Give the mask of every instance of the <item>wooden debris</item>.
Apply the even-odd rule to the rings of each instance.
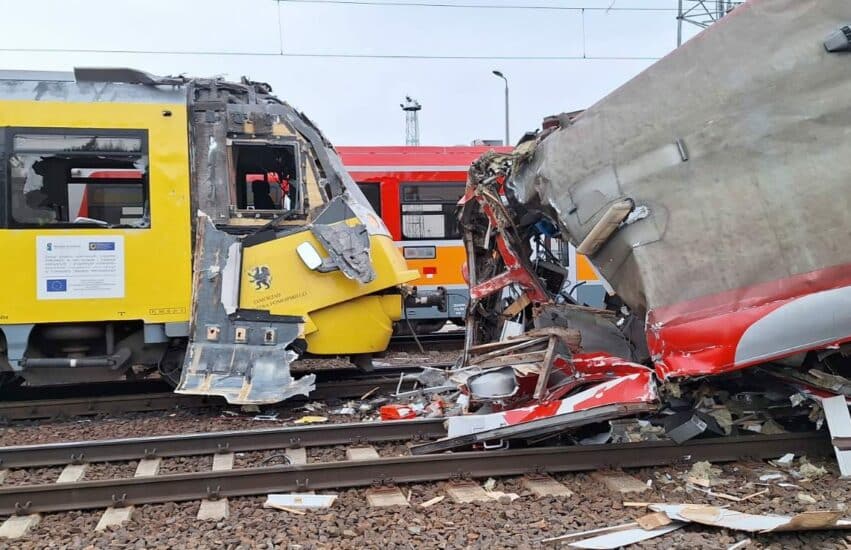
[[[446,498],[444,495],[441,495],[430,499],[418,505],[422,508],[427,508],[432,506],[442,501]]]
[[[638,518],[635,520],[643,529],[650,530],[670,524],[673,521],[663,512],[654,512]]]

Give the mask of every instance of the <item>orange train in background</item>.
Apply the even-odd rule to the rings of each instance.
[[[360,187],[375,210],[379,213],[397,245],[401,248],[409,267],[419,271],[421,277],[409,284],[416,287],[416,293],[406,301],[404,315],[410,326],[420,334],[439,330],[448,320],[461,325],[469,297],[468,287],[461,274],[461,267],[465,260],[465,252],[456,216],[456,204],[463,194],[470,163],[487,151],[510,152],[512,147],[469,146],[341,146],[336,148],[347,170]],[[574,289],[573,296],[581,303],[602,307],[605,291],[589,262],[570,246],[567,255],[568,277]]]

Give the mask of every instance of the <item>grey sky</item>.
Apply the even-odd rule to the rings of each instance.
[[[676,45],[676,0],[440,0],[444,3],[596,7],[661,7],[671,12],[585,11],[584,16],[576,11],[370,6],[284,2],[279,5],[272,0],[27,0],[0,0],[6,17],[0,18],[0,69],[70,70],[73,66],[129,66],[160,74],[224,75],[232,79],[245,75],[271,83],[278,95],[308,113],[335,144],[404,144],[404,119],[398,103],[408,94],[422,102],[421,126],[422,144],[467,144],[475,138],[500,139],[503,134],[503,83],[490,72],[498,67],[510,81],[512,141],[537,126],[545,115],[587,107],[653,62],[646,60],[449,60],[315,58],[241,55],[160,55],[117,53],[8,51],[22,48],[220,52],[266,52],[311,53],[502,56],[583,56],[640,57],[662,57]],[[278,8],[283,32],[279,43]],[[687,28],[687,38],[698,29]]]

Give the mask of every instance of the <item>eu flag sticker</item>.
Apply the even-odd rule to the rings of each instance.
[[[115,251],[115,242],[89,242],[89,251]]]
[[[67,292],[67,279],[47,279],[46,282],[46,292]]]

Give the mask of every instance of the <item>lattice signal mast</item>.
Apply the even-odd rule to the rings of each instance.
[[[405,113],[406,131],[406,145],[411,146],[420,146],[420,138],[418,114],[422,107],[420,103],[416,99],[412,99],[410,96],[406,96],[404,104],[399,105]]]
[[[683,39],[683,22],[692,24],[702,28],[706,28],[727,14],[735,8],[745,2],[742,1],[723,0],[678,0],[678,14],[677,19],[678,23],[677,46],[681,46]]]

